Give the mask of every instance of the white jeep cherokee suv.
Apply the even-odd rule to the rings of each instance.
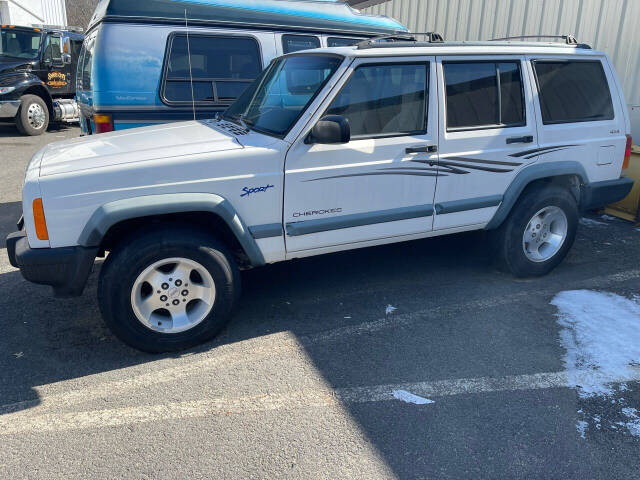
[[[491,230],[490,242],[500,266],[518,276],[544,275],[560,263],[573,244],[581,210],[600,207],[625,197],[634,182],[620,175],[630,148],[630,124],[620,84],[607,56],[583,45],[517,42],[451,43],[368,41],[357,46],[314,50],[277,57],[221,118],[139,128],[52,144],[35,154],[26,172],[20,230],[6,239],[10,259],[28,281],[52,286],[58,296],[80,295],[96,258],[109,253],[100,272],[98,295],[104,320],[119,338],[138,349],[154,352],[182,349],[210,339],[224,327],[240,294],[240,269],[307,256],[478,229]]]

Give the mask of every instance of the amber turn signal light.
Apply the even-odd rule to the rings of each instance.
[[[33,214],[35,226],[36,235],[39,240],[49,240],[48,232],[46,222],[43,205],[42,198],[36,198],[33,202]]]

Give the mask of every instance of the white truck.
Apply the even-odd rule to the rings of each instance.
[[[51,144],[36,154],[28,166],[23,193],[23,221],[7,241],[9,258],[28,281],[52,286],[57,296],[81,295],[96,258],[107,256],[100,272],[98,296],[104,320],[119,338],[138,349],[155,352],[183,349],[212,338],[223,328],[240,296],[240,269],[301,257],[479,229],[488,230],[498,265],[518,276],[544,276],[560,263],[573,244],[581,211],[615,202],[628,194],[633,180],[621,176],[630,151],[630,124],[620,84],[608,57],[568,38],[565,44],[520,42],[450,43],[433,34],[427,42],[370,40],[355,46],[298,52],[275,59],[237,101],[219,118],[140,128]]]

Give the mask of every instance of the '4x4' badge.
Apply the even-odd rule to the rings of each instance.
[[[252,188],[245,187],[241,190],[245,193],[241,193],[241,197],[245,197],[255,193],[260,193],[265,192],[269,189],[271,188],[275,188],[274,185],[269,185],[264,186]]]

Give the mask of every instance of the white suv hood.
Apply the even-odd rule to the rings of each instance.
[[[68,141],[52,143],[43,150],[39,167],[41,177],[57,174],[143,161],[239,149],[243,148],[235,136],[222,130],[213,128],[211,122],[188,121],[126,130],[74,139]]]

